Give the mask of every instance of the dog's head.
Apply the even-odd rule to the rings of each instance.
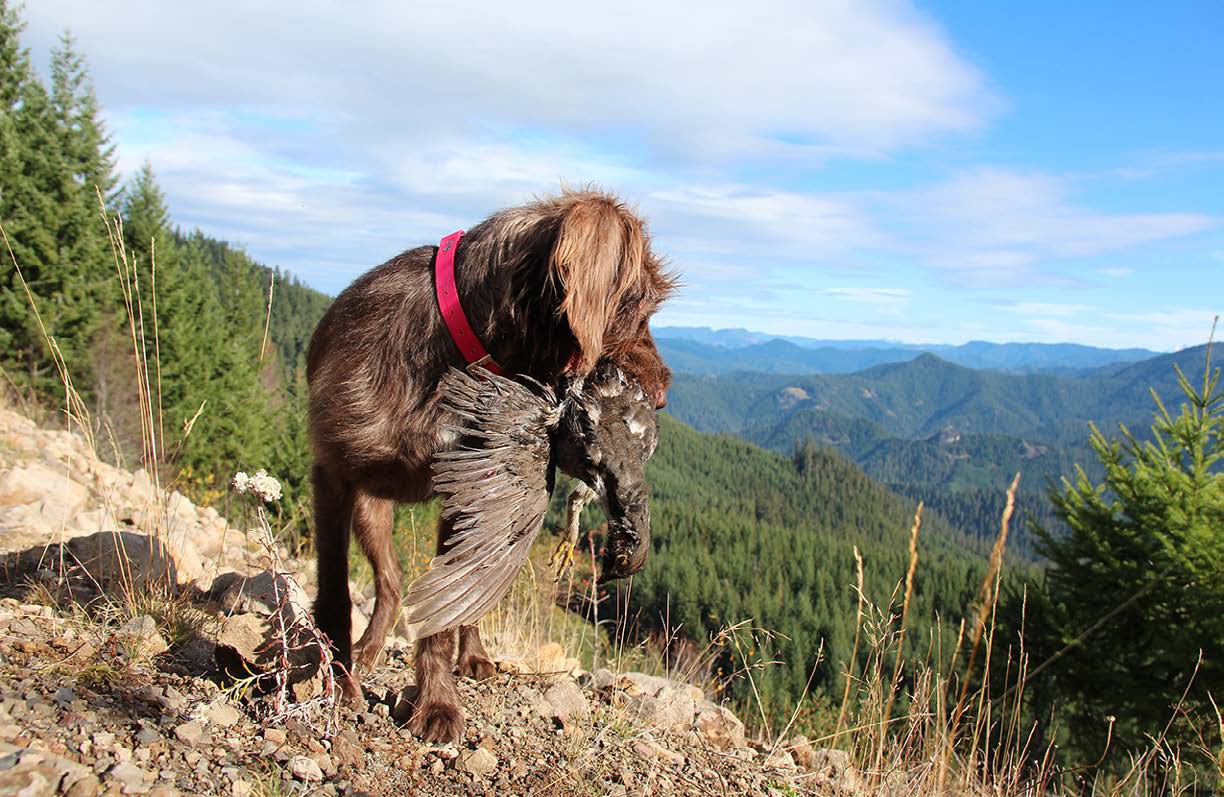
[[[512,275],[507,305],[498,316],[511,319],[523,336],[522,362],[502,364],[550,383],[560,376],[585,378],[602,358],[612,359],[640,382],[658,407],[663,405],[670,376],[658,353],[649,329],[649,320],[677,284],[652,249],[644,220],[614,196],[592,190],[569,191],[499,212],[470,232],[470,256],[478,262],[502,263]]]
[[[676,283],[651,250],[644,221],[616,199],[596,194],[578,194],[561,223],[549,258],[549,278],[561,286],[564,293],[560,306],[576,344],[569,372],[586,376],[603,357],[625,363],[627,354],[647,347],[657,355],[647,322],[675,287]]]

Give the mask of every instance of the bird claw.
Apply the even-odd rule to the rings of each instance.
[[[549,563],[555,568],[554,582],[559,584],[572,566],[580,534],[579,529],[579,521],[582,510],[592,499],[596,497],[596,493],[584,484],[579,481],[568,497],[565,528],[566,532],[554,550]]]
[[[564,538],[558,542],[548,562],[554,571],[554,583],[559,583],[564,577],[573,564],[577,541],[576,536],[572,538]]]

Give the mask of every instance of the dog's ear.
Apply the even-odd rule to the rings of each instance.
[[[561,221],[549,260],[549,278],[560,284],[564,296],[560,308],[577,342],[578,349],[569,366],[571,373],[585,374],[591,371],[603,352],[605,337],[615,321],[626,294],[641,291],[645,267],[646,237],[639,220],[618,202],[606,197],[596,196],[577,200],[567,210]]]

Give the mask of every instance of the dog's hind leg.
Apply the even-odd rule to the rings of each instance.
[[[491,677],[496,674],[496,666],[481,642],[478,626],[473,625],[459,627],[458,662],[458,671],[460,675],[480,679]]]
[[[318,566],[318,590],[314,606],[315,624],[331,643],[333,658],[345,699],[355,700],[360,697],[360,690],[352,672],[351,631],[351,599],[348,587],[349,524],[353,506],[354,488],[316,464],[312,472],[315,513],[315,543]]]
[[[418,690],[414,708],[408,724],[409,730],[424,741],[434,743],[458,742],[463,736],[464,718],[451,668],[455,653],[455,630],[449,630],[419,639],[416,645],[415,674]]]
[[[354,659],[358,672],[364,675],[374,669],[382,652],[388,631],[397,619],[401,602],[401,588],[402,570],[393,546],[393,501],[360,493],[355,498],[352,516],[352,530],[373,569],[375,592],[375,606],[369,624],[354,649]]]

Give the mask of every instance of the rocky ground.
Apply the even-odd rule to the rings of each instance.
[[[259,545],[259,535],[236,530],[211,508],[198,508],[178,493],[163,494],[142,472],[131,474],[98,461],[72,433],[43,430],[16,413],[0,408],[0,730],[0,795],[197,794],[547,795],[832,794],[861,791],[860,781],[843,752],[815,749],[801,737],[771,746],[745,738],[744,726],[729,710],[707,700],[696,687],[641,673],[585,672],[555,644],[486,680],[460,682],[468,732],[458,745],[421,744],[403,727],[413,707],[411,652],[406,640],[394,637],[385,662],[365,682],[366,700],[356,706],[332,702],[312,651],[308,617],[309,569]]]

